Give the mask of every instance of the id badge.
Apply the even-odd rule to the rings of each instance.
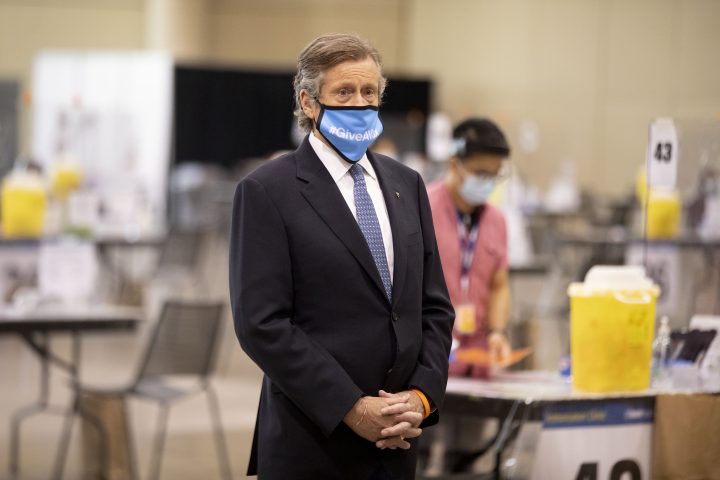
[[[456,318],[455,325],[457,333],[464,335],[471,335],[475,333],[476,329],[476,312],[475,305],[471,303],[466,303],[456,306]]]

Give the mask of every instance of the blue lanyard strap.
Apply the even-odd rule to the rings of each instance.
[[[464,277],[468,275],[473,261],[479,233],[479,224],[475,224],[468,233],[463,223],[458,222],[458,233],[460,238],[461,256],[461,273]]]
[[[457,221],[458,235],[460,241],[461,265],[461,276],[460,280],[462,293],[465,301],[469,288],[469,275],[475,254],[479,233],[479,229],[480,219],[477,220],[468,232],[460,214]]]

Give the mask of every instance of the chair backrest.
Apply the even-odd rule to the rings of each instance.
[[[223,314],[224,306],[223,302],[202,302],[168,301],[163,306],[161,314],[146,350],[137,380],[145,378],[167,375],[195,375],[203,377],[209,376],[213,368]]]
[[[198,266],[203,239],[203,233],[198,230],[181,230],[177,228],[173,228],[168,234],[161,251],[158,268],[161,269],[172,267],[179,267],[186,268],[193,272]]]

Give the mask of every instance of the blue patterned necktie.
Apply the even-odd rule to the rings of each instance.
[[[392,300],[392,283],[381,231],[379,223],[374,206],[367,190],[362,167],[358,164],[354,164],[349,170],[354,182],[354,198],[356,209],[357,221],[369,247],[382,281],[388,299]]]

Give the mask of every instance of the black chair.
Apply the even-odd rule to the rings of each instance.
[[[118,389],[98,389],[81,385],[76,387],[78,395],[94,395],[114,398],[132,396],[157,402],[160,408],[149,470],[149,479],[156,480],[160,478],[161,463],[167,428],[168,415],[171,404],[194,394],[206,393],[212,423],[220,468],[224,479],[231,479],[230,463],[222,427],[218,397],[210,382],[210,377],[213,371],[224,309],[224,304],[220,302],[194,302],[170,301],[165,303],[146,350],[136,379],[129,387]],[[181,376],[193,376],[197,383],[188,389],[170,383],[171,378]],[[61,440],[61,445],[69,443],[68,432]]]

